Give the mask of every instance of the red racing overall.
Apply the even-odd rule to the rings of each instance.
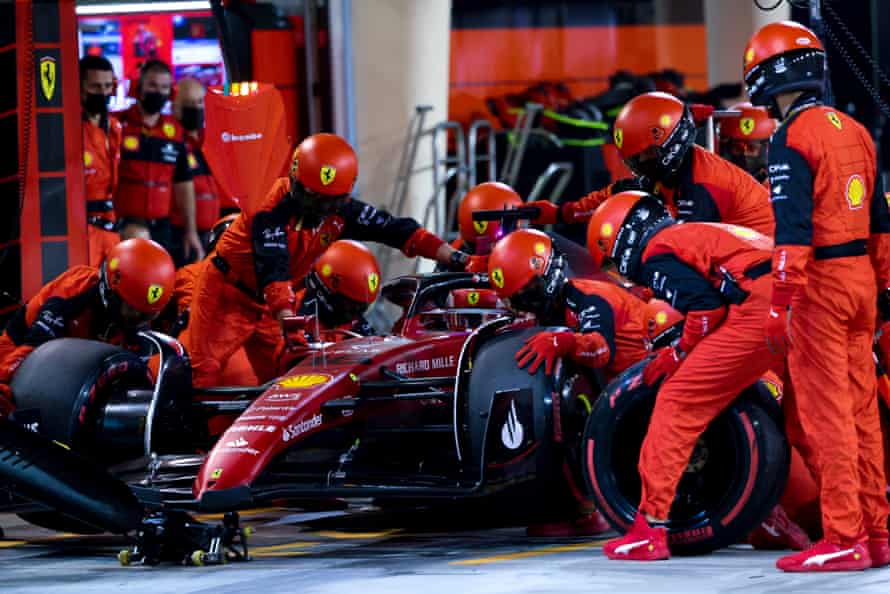
[[[117,188],[122,128],[120,122],[113,117],[105,116],[97,126],[84,115],[83,120],[83,156],[85,191],[85,197],[87,209],[87,220],[88,262],[90,266],[98,267],[109,250],[121,240],[115,228],[116,219],[112,200]]]

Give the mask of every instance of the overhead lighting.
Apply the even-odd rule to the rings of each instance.
[[[195,1],[177,1],[147,2],[141,3],[131,2],[76,6],[76,14],[80,16],[137,13],[174,12],[181,12],[199,10],[211,10],[210,0],[197,0]]]

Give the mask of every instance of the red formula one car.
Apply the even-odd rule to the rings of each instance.
[[[578,500],[593,497],[616,528],[630,522],[639,488],[635,463],[656,391],[641,384],[638,365],[606,387],[598,374],[561,361],[553,376],[517,369],[513,356],[529,335],[542,330],[530,320],[515,319],[494,300],[484,274],[447,273],[397,278],[382,289],[383,298],[402,312],[389,336],[353,337],[317,347],[280,378],[259,387],[192,388],[187,355],[177,341],[156,332],[143,336],[162,359],[156,381],[150,380],[144,358],[105,344],[63,338],[39,347],[21,366],[12,385],[18,408],[13,421],[0,420],[0,509],[17,512],[32,522],[60,530],[135,533],[139,544],[129,557],[150,563],[195,551],[195,560],[218,561],[238,536],[237,516],[229,514],[222,526],[201,526],[187,517],[190,510],[231,512],[273,501],[299,505],[342,498],[373,498],[381,507],[466,502],[482,505],[505,524],[565,519],[576,509]],[[789,458],[775,403],[755,386],[746,390],[702,438],[679,490],[672,520],[673,551],[700,552],[736,542],[769,512],[781,492]],[[555,237],[574,275],[596,275],[585,250]],[[472,306],[455,307],[453,295],[460,291]]]

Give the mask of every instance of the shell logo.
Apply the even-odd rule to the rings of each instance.
[[[663,311],[660,311],[656,313],[655,320],[656,324],[660,326],[665,324],[667,321],[667,313]]]
[[[173,138],[175,136],[176,130],[175,126],[171,123],[166,123],[162,125],[162,130],[165,136],[169,138]]]
[[[662,127],[666,128],[670,126],[672,122],[671,118],[669,115],[665,114],[659,118],[659,125]]]
[[[534,250],[535,254],[541,256],[545,255],[547,250],[546,245],[542,242],[536,242],[534,245]]]
[[[754,59],[755,55],[754,48],[750,48],[746,51],[745,56],[745,64],[746,66],[750,64]]]
[[[83,156],[83,162],[85,167],[89,167],[91,166],[93,162],[93,158],[92,153],[88,151],[84,151]]]
[[[114,271],[118,268],[119,262],[119,260],[116,256],[109,261],[108,266],[109,270]]]
[[[846,197],[850,210],[857,210],[863,207],[865,194],[865,185],[860,175],[853,175],[848,180],[846,188]]]
[[[132,136],[126,136],[123,141],[123,145],[126,150],[133,151],[137,151],[139,148],[139,137],[130,135]]]
[[[327,277],[331,276],[332,272],[332,268],[330,264],[326,263],[321,267],[321,272],[322,276]]]
[[[601,237],[606,238],[611,237],[614,231],[613,225],[608,222],[604,222],[601,227],[600,232]]]
[[[309,388],[329,382],[332,379],[330,375],[324,374],[303,374],[301,375],[287,377],[279,381],[278,385],[282,387],[302,389]]]

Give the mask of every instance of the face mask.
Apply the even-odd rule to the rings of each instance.
[[[151,115],[159,113],[168,99],[168,95],[158,92],[150,91],[152,92],[145,92],[140,102],[144,113]]]
[[[204,126],[204,108],[188,107],[183,107],[182,110],[181,124],[184,129],[191,131],[202,129]]]
[[[83,103],[83,107],[87,113],[95,115],[101,115],[107,113],[108,104],[110,100],[110,96],[102,94],[92,93],[87,93]]]

